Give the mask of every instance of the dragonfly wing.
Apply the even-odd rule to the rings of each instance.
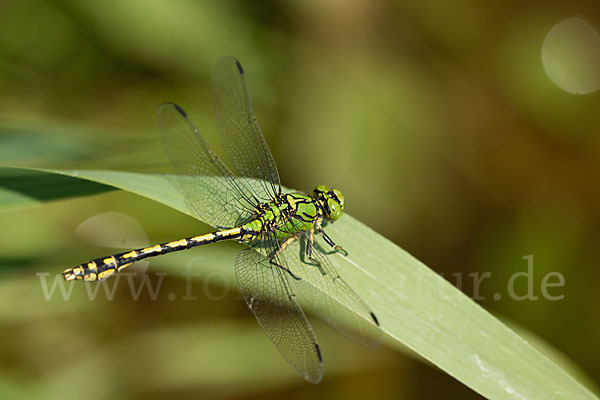
[[[243,296],[248,306],[255,316],[259,324],[289,364],[306,379],[313,383],[317,383],[321,380],[323,373],[323,366],[320,351],[311,327],[305,315],[299,305],[291,288],[286,272],[280,268],[270,264],[266,257],[251,248],[247,248],[239,253],[236,262],[236,277]]]
[[[344,336],[357,343],[370,347],[377,347],[381,341],[381,332],[377,318],[366,303],[359,296],[341,277],[331,263],[325,250],[320,246],[315,238],[313,242],[312,257],[320,264],[318,265],[309,260],[305,254],[309,239],[309,232],[297,232],[295,241],[289,244],[281,254],[279,258],[284,266],[301,279],[293,281],[297,290],[311,306],[317,315],[324,321]]]
[[[172,103],[164,103],[158,109],[159,128],[163,139],[164,144],[178,179],[179,185],[191,212],[196,218],[213,226],[220,227],[233,227],[250,218],[254,210],[256,200],[243,182],[235,178],[228,168],[211,149],[198,130],[187,117],[186,113],[178,106]]]
[[[223,57],[218,63],[215,74],[215,111],[217,128],[224,148],[230,160],[241,175],[250,178],[257,179],[249,182],[261,201],[270,201],[281,192],[279,176],[276,165],[258,124],[252,108],[244,71],[238,60],[232,57]]]

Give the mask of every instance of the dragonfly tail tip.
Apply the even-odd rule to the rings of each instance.
[[[72,270],[74,269],[70,268],[66,270],[62,272],[62,273],[64,280],[69,281],[77,279],[77,274]]]

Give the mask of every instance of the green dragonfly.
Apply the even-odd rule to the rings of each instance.
[[[323,374],[322,355],[311,327],[294,294],[299,292],[322,320],[351,340],[370,347],[378,346],[381,335],[377,318],[367,305],[343,280],[328,259],[331,253],[346,252],[324,232],[323,221],[332,222],[342,217],[345,201],[341,191],[321,185],[316,187],[311,195],[282,192],[277,168],[252,110],[243,67],[233,57],[224,57],[219,61],[215,75],[215,109],[218,132],[227,155],[239,173],[236,177],[210,148],[201,134],[180,107],[172,103],[163,103],[158,110],[159,125],[164,144],[178,179],[178,184],[192,215],[218,229],[214,232],[121,253],[93,260],[63,271],[65,280],[103,280],[139,260],[223,240],[236,240],[248,246],[238,254],[235,265],[235,275],[245,301],[262,328],[291,366],[308,381],[318,384]],[[330,250],[319,244],[318,237],[330,246]]]

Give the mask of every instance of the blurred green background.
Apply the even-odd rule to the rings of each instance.
[[[0,163],[6,165],[86,169],[158,170],[165,162],[157,131],[155,109],[162,101],[178,102],[215,145],[211,73],[221,55],[235,55],[245,67],[256,114],[286,186],[309,191],[318,183],[342,188],[347,200],[347,211],[419,258],[498,316],[540,337],[582,367],[593,380],[600,382],[600,317],[598,313],[600,214],[600,96],[597,92],[600,72],[599,6],[597,2],[478,2],[470,0],[408,2],[338,1],[161,1],[157,0],[53,1],[4,0],[0,4]],[[153,301],[146,289],[135,301],[126,286],[118,286],[111,301],[102,291],[90,302],[84,286],[74,287],[68,302],[56,293],[46,302],[41,282],[51,285],[65,267],[118,250],[207,232],[208,226],[133,194],[113,192],[6,212],[0,216],[0,398],[31,399],[299,398],[481,398],[454,379],[412,357],[388,349],[368,350],[349,342],[312,318],[324,352],[326,377],[319,386],[308,385],[289,368],[263,334],[232,283],[233,263],[239,245],[221,244],[150,262],[150,282],[162,282],[161,293],[177,293],[175,300]],[[527,269],[527,255],[534,255],[533,286],[537,301],[511,299],[506,288],[511,276]],[[565,297],[551,302],[540,295],[541,280],[549,271],[562,273],[566,285],[548,291]],[[203,268],[215,260],[232,266],[221,275],[207,274]],[[179,274],[191,261],[198,276],[189,282]],[[582,17],[562,32],[557,24],[573,16]],[[518,278],[515,293],[525,294],[528,283]],[[487,272],[491,274],[477,289],[472,281]],[[155,273],[170,272],[163,280]],[[192,292],[196,299],[180,298]]]

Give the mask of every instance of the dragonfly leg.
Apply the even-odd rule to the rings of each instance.
[[[308,238],[306,245],[306,252],[305,252],[308,259],[318,268],[322,275],[326,275],[325,271],[322,267],[320,261],[312,257],[312,252],[314,241],[314,226],[313,229],[311,229],[309,233]]]
[[[322,227],[320,223],[316,226],[316,227],[319,233],[323,238],[327,244],[336,250],[342,253],[346,256],[348,256],[348,252],[341,246],[335,244],[331,238],[326,234]]]
[[[290,276],[296,280],[301,280],[301,278],[297,276],[290,270],[277,262],[276,257],[288,246],[297,238],[295,236],[291,236],[291,237],[287,239],[276,249],[271,252],[267,257],[269,263],[287,272]]]

